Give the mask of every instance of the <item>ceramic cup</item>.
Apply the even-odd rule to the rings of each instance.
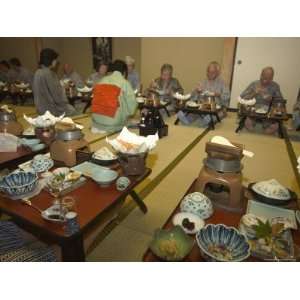
[[[116,182],[116,186],[118,191],[124,191],[130,184],[130,179],[127,177],[126,177],[122,176],[124,177],[119,177]]]

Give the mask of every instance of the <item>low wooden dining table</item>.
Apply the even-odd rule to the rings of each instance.
[[[238,228],[241,217],[246,213],[246,205],[243,212],[230,212],[219,208],[215,208],[212,216],[205,221],[206,224],[223,224],[234,227]],[[196,242],[195,235],[191,235],[195,240],[194,246],[191,251],[183,261],[188,262],[198,262],[205,261]],[[178,205],[171,214],[166,222],[163,226],[162,229],[170,229],[174,226],[172,221],[175,214],[180,212],[180,201]],[[163,260],[154,255],[154,253],[149,249],[145,253],[143,257],[143,261],[148,262],[158,262]],[[299,227],[297,230],[293,230],[292,234],[294,242],[299,248],[300,244],[300,232]],[[188,190],[185,195],[194,192],[194,187],[196,179],[192,184]],[[263,261],[255,257],[251,256],[245,261]],[[298,203],[290,204],[290,209],[298,209]]]
[[[134,176],[128,176],[131,182],[125,191],[117,191],[115,183],[107,187],[102,187],[92,180],[88,178],[85,184],[70,192],[67,196],[71,196],[75,199],[78,222],[80,227],[79,231],[69,236],[64,223],[57,223],[48,221],[42,218],[40,213],[35,209],[17,200],[14,201],[0,194],[0,212],[4,213],[12,217],[13,221],[23,229],[34,235],[43,241],[49,244],[56,244],[61,247],[62,257],[62,261],[85,261],[85,254],[83,242],[85,234],[89,233],[89,230],[101,223],[103,215],[110,212],[128,196],[130,195],[140,209],[145,213],[147,212],[147,207],[134,190],[135,187],[151,174],[151,169],[147,168],[142,175]],[[50,195],[47,191],[42,190],[40,194],[30,199],[33,205],[42,210],[49,208],[53,203],[54,197]],[[122,171],[118,170],[120,176],[122,176]]]

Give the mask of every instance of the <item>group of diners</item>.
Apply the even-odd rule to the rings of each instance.
[[[100,61],[96,62],[95,71],[86,80],[68,63],[63,64],[63,76],[59,77],[59,54],[53,49],[45,48],[40,53],[39,67],[34,74],[22,66],[20,60],[16,58],[0,62],[0,81],[11,83],[18,81],[29,83],[33,91],[35,105],[39,114],[43,114],[48,110],[55,116],[63,114],[70,116],[78,114],[75,108],[69,103],[63,83],[65,79],[72,82],[76,88],[81,88],[87,85],[93,87],[91,110],[92,125],[91,130],[95,132],[110,132],[117,131],[130,122],[130,117],[134,115],[137,108],[136,93],[141,90],[141,86],[139,74],[135,69],[135,60],[127,55],[124,60],[115,60],[114,62]],[[208,115],[191,114],[187,115],[180,110],[176,109],[176,100],[174,96],[176,93],[184,94],[184,90],[178,78],[174,77],[173,66],[167,63],[162,65],[159,76],[151,82],[149,86],[143,93],[147,96],[154,90],[161,91],[160,97],[170,103],[168,110],[178,113],[176,114],[182,125],[203,127],[208,125],[211,120]],[[208,64],[206,72],[206,78],[197,83],[191,93],[190,101],[201,101],[203,95],[208,94],[214,97],[217,105],[221,108],[218,113],[220,119],[224,118],[230,101],[230,91],[222,77],[220,63],[213,61]],[[262,69],[259,79],[252,82],[240,95],[242,99],[256,99],[256,108],[268,107],[274,98],[283,99],[279,84],[274,81],[274,69],[269,66]],[[274,134],[278,129],[278,123],[266,119],[262,124],[265,133]],[[296,129],[300,128],[300,104],[296,102],[293,114],[293,123]],[[254,118],[248,117],[245,122],[245,127],[250,131],[255,129],[256,124]]]

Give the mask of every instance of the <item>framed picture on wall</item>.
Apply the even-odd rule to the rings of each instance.
[[[112,60],[112,38],[108,37],[93,37],[92,40],[93,61],[93,65],[95,69],[97,64],[98,61],[102,61],[111,62]]]

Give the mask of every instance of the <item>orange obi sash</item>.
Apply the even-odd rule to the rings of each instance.
[[[96,84],[94,88],[92,103],[91,109],[93,113],[95,113],[103,115],[110,117],[114,117],[119,106],[119,96],[121,92],[121,90],[118,86],[110,84]]]

